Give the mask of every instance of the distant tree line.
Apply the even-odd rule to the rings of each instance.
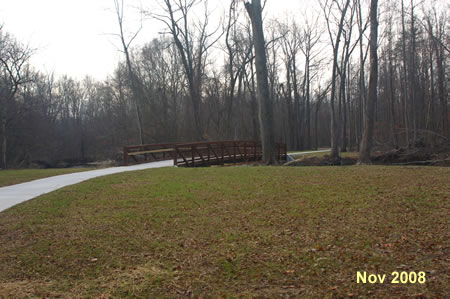
[[[40,165],[54,166],[63,161],[82,161],[116,159],[123,146],[132,144],[234,139],[261,140],[260,122],[258,118],[258,91],[255,49],[251,21],[242,1],[230,0],[226,14],[218,27],[211,24],[207,2],[195,0],[179,1],[163,0],[161,12],[153,12],[148,16],[166,25],[167,32],[139,47],[133,46],[123,33],[124,19],[121,1],[115,1],[124,58],[107,80],[99,81],[88,76],[81,80],[36,71],[30,65],[31,50],[0,27],[0,124],[1,168]],[[265,52],[267,59],[267,90],[272,107],[274,140],[286,142],[290,150],[306,150],[333,146],[335,156],[349,150],[359,150],[365,126],[365,112],[368,101],[370,17],[368,0],[320,0],[321,11],[315,17],[298,15],[297,19],[264,19]],[[449,47],[447,10],[439,10],[436,1],[399,1],[379,0],[378,75],[378,99],[374,104],[374,145],[387,148],[437,142],[450,138],[448,119],[448,67]],[[203,17],[199,17],[198,9],[203,9]]]

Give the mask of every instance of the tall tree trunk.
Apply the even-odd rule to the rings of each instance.
[[[353,124],[355,119],[354,116],[354,109],[352,101],[352,80],[351,76],[352,70],[352,66],[351,62],[348,63],[347,80],[347,104],[348,122],[348,126],[349,134],[348,138],[349,142],[349,148],[351,151],[353,147],[354,135],[355,133]]]
[[[360,0],[358,0],[357,4],[358,14],[358,24],[360,39],[359,47],[360,49],[360,83],[359,81],[360,87],[358,112],[357,137],[357,145],[360,146],[364,127],[364,114],[366,103],[366,95],[365,72],[365,58],[363,46],[363,31],[364,33],[363,27],[362,12]]]
[[[256,94],[256,87],[254,69],[254,65],[253,60],[252,58],[249,64],[250,68],[250,79],[247,72],[245,72],[246,78],[246,85],[249,91],[250,95],[250,100],[252,115],[252,137],[254,141],[260,140],[259,139],[259,127],[257,113],[254,113],[258,110],[258,106]]]
[[[395,148],[399,147],[398,146],[398,143],[395,131],[396,116],[395,111],[395,99],[394,80],[393,67],[391,57],[390,55],[389,60],[390,60],[389,65],[389,79],[390,99],[390,127],[391,139]]]
[[[295,116],[293,108],[292,86],[291,81],[291,58],[288,56],[286,64],[286,88],[281,84],[281,90],[285,99],[286,105],[285,115],[287,115],[287,119],[283,122],[287,128],[285,131],[286,134],[285,139],[287,143],[287,147],[290,149],[295,149],[296,143],[294,130],[296,125],[295,122]]]
[[[372,147],[373,137],[374,117],[377,98],[378,72],[378,56],[377,52],[378,44],[378,21],[377,16],[378,0],[371,0],[370,13],[371,32],[370,37],[370,72],[368,94],[368,100],[366,110],[365,123],[365,127],[360,151],[359,164],[370,164],[370,155]]]
[[[6,120],[6,116],[4,115],[2,115],[1,125],[2,127],[2,160],[3,168],[6,169],[8,168],[7,159],[7,139]],[[6,109],[6,107],[3,108]]]
[[[342,147],[341,151],[343,152],[347,152],[347,121],[348,123],[347,114],[347,101],[346,96],[345,79],[345,75],[344,78],[343,97],[342,99],[343,103],[343,118],[342,137]]]
[[[2,97],[0,94],[1,107],[0,105],[0,115],[2,139],[1,144],[1,161],[2,165],[1,165],[3,169],[7,169],[8,165],[7,164],[7,106],[8,102],[6,97]]]
[[[310,118],[311,114],[310,109],[310,88],[311,84],[310,71],[310,62],[309,53],[308,53],[306,61],[306,75],[305,73],[306,79],[306,109],[305,113],[306,117],[306,142],[305,146],[308,151],[311,147],[311,122]]]
[[[318,120],[320,108],[322,101],[322,97],[320,94],[320,86],[319,89],[319,93],[317,97],[316,105],[315,109],[314,126],[315,133],[314,136],[315,141],[314,148],[316,150],[318,150],[319,146],[319,142],[318,138],[319,134],[318,125]]]
[[[200,105],[201,101],[201,92],[200,90],[196,90],[190,93],[194,117],[194,121],[196,136],[198,140],[205,140],[204,133],[203,135],[203,130],[201,120],[201,109]]]
[[[433,46],[432,33],[431,35],[430,40],[431,46],[431,48],[429,53],[430,67],[430,99],[428,108],[427,112],[426,129],[429,130],[434,130],[435,128],[433,120],[434,110],[435,91],[434,90],[434,73],[433,50]],[[432,32],[432,26],[430,26],[430,32]]]
[[[409,136],[409,129],[408,106],[408,89],[407,85],[408,83],[407,70],[406,47],[406,36],[405,21],[404,0],[402,0],[401,4],[401,8],[402,12],[401,11],[402,25],[402,45],[403,67],[403,74],[404,78],[403,87],[403,100],[404,108],[403,106],[405,131],[406,146],[409,146],[410,137]]]
[[[410,101],[412,110],[411,113],[412,117],[413,133],[413,142],[417,141],[417,116],[416,109],[417,111],[416,102],[416,70],[417,72],[415,54],[416,56],[416,39],[415,26],[414,5],[413,0],[411,0],[411,25],[410,32],[411,36],[410,51],[410,61],[411,59],[410,68],[410,89],[411,97]]]
[[[295,125],[294,129],[295,139],[295,149],[299,150],[302,146],[301,137],[301,121],[300,96],[298,88],[297,69],[296,57],[297,56],[293,55],[292,62],[292,82],[294,94],[294,98],[295,120]]]
[[[391,139],[395,148],[398,148],[398,143],[395,130],[396,117],[395,110],[395,101],[394,78],[393,56],[392,41],[392,23],[393,22],[389,21],[388,36],[389,39],[388,44],[388,56],[389,74],[390,106],[390,125]]]
[[[444,51],[440,45],[435,41],[435,49],[437,61],[438,73],[438,90],[439,98],[441,106],[441,118],[442,134],[447,137],[450,136],[449,132],[448,115],[448,111],[447,96],[445,90],[445,84],[444,82],[446,77],[445,73],[444,62],[445,56]]]
[[[263,153],[263,162],[270,165],[276,163],[275,140],[274,133],[272,99],[271,101],[268,80],[267,60],[266,56],[262,17],[262,9],[260,0],[254,0],[251,3],[247,2],[245,6],[250,17],[252,25],[254,48],[255,46],[256,71],[258,86],[259,118],[262,143]]]
[[[128,49],[124,47],[124,51],[126,56],[126,61],[129,75],[132,86],[132,93],[133,95],[136,112],[138,129],[139,132],[140,144],[144,144],[145,142],[142,121],[141,110],[139,101],[140,97],[140,91],[138,90],[138,86],[137,79],[133,70],[131,60],[129,56]],[[125,42],[124,45],[126,45]]]
[[[242,132],[243,114],[242,109],[238,109],[237,112],[237,122],[234,137],[235,140],[243,139],[240,137],[243,135]],[[238,83],[237,99],[237,103],[236,103],[238,107],[242,107],[242,93],[243,77],[243,73],[242,70],[239,74]]]

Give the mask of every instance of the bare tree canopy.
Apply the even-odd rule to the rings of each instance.
[[[136,7],[128,0],[110,0],[110,15],[115,27],[111,30],[119,48],[120,60],[111,74],[104,81],[92,77],[78,78],[41,71],[33,67],[33,51],[7,32],[5,26],[0,28],[0,116],[1,168],[68,165],[74,161],[90,161],[117,158],[123,146],[135,144],[215,140],[259,140],[264,146],[264,159],[267,164],[275,163],[275,142],[286,143],[289,150],[296,151],[332,147],[332,163],[340,164],[342,151],[361,152],[360,163],[370,163],[372,151],[402,148],[441,146],[448,143],[450,136],[448,104],[448,58],[449,52],[448,27],[449,17],[442,0],[405,1],[329,0],[312,1],[286,15],[274,15],[269,9],[276,1],[251,1],[231,0],[223,2],[192,0],[143,1],[141,7]],[[151,23],[159,30],[148,35],[144,29]]]
[[[3,168],[8,168],[8,137],[10,133],[9,125],[13,120],[14,111],[13,109],[14,99],[21,86],[30,82],[31,78],[28,68],[28,63],[32,53],[32,50],[27,47],[22,45],[13,37],[7,33],[4,32],[2,27],[0,27],[0,101],[1,106],[0,117],[2,137],[2,144],[1,148],[2,156],[1,160]]]

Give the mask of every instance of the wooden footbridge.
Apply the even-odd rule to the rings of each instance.
[[[262,147],[260,142],[250,141],[216,141],[214,142],[178,143],[162,144],[155,144],[132,146],[124,147],[124,165],[129,165],[129,163],[144,163],[167,160],[173,160],[175,166],[188,167],[195,167],[217,165],[244,163],[262,160]],[[276,143],[277,158],[281,161],[286,161],[287,157],[287,151],[286,144],[280,143]]]

